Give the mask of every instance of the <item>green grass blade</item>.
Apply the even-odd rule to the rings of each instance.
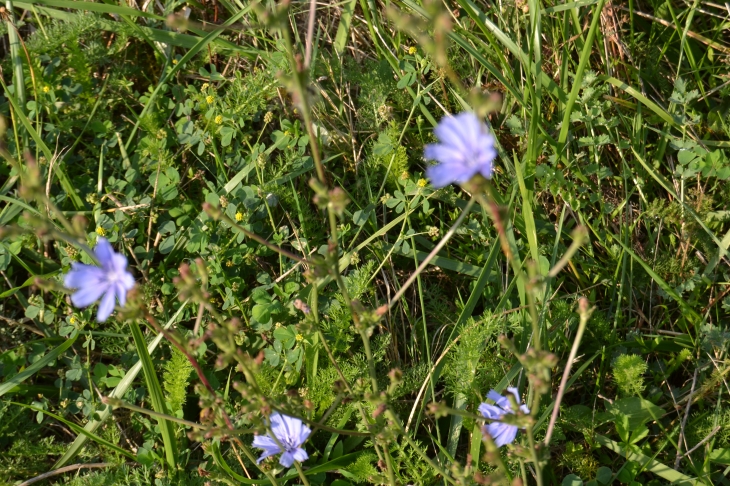
[[[13,84],[15,89],[14,93],[18,100],[23,114],[26,106],[25,85],[23,66],[23,61],[20,52],[20,38],[15,26],[16,21],[13,11],[13,2],[10,0],[6,0],[6,26],[8,33],[8,39],[9,43],[11,60],[13,68]],[[26,134],[23,134],[24,141],[24,145],[27,145]]]
[[[581,1],[568,2],[543,9],[542,12],[545,13],[556,13],[561,12],[567,10],[588,6],[598,3],[601,0],[579,0]]]
[[[356,460],[361,454],[361,451],[341,456],[323,464],[316,465],[303,471],[306,476],[323,473],[345,468]],[[261,485],[268,485],[272,483],[267,479],[252,480],[238,474],[230,468],[226,462],[220,450],[219,443],[213,442],[211,445],[211,456],[216,464],[233,478],[238,481],[244,484]],[[282,482],[297,478],[299,474],[295,471],[278,478]]]
[[[144,39],[189,49],[195,47],[201,37],[137,25],[135,29],[140,35]],[[64,11],[53,8],[36,6],[35,9],[41,13],[60,20],[71,21],[77,18],[78,14]],[[256,51],[243,48],[223,39],[216,38],[211,42],[223,49],[238,53],[244,54],[248,57],[252,58],[256,56]],[[124,33],[128,31],[121,23],[101,18],[97,19],[100,29],[111,32]],[[15,2],[15,7],[30,10],[34,8],[33,4],[25,2]],[[204,33],[199,29],[191,28],[190,31],[196,33]]]
[[[32,0],[24,3],[31,5],[39,5],[43,6],[85,11],[106,14],[111,14],[135,17],[143,17],[161,21],[165,21],[165,18],[157,15],[140,10],[111,4],[66,0]]]
[[[340,54],[344,51],[347,43],[347,39],[350,31],[351,21],[357,1],[358,0],[350,0],[343,3],[341,16],[335,38],[334,46],[337,53]]]
[[[583,75],[588,64],[592,50],[593,44],[600,21],[601,12],[606,0],[601,0],[598,4],[594,12],[590,28],[579,60],[579,64],[573,80],[573,86],[570,93],[564,110],[560,133],[558,139],[558,145],[562,148],[567,140],[570,124],[570,117],[582,85]]]
[[[537,237],[537,231],[531,203],[532,195],[532,191],[528,190],[522,170],[521,164],[515,159],[515,170],[522,200],[522,213],[524,220],[527,239],[529,244],[531,257],[536,264],[539,264],[539,249]]]
[[[135,365],[130,368],[122,379],[108,396],[116,398],[122,399],[134,381],[136,377],[142,368],[142,364],[139,360]],[[86,443],[88,437],[84,435],[79,435],[74,441],[62,457],[57,460],[52,469],[56,469],[69,463],[79,453]],[[84,429],[89,432],[93,432],[112,414],[112,406],[107,406],[97,413],[99,419],[93,419],[86,424]],[[178,321],[188,302],[189,301],[185,301],[169,321],[165,324],[164,328],[167,329]],[[152,354],[164,337],[159,333],[147,347],[147,353]]]
[[[638,462],[643,470],[649,471],[663,478],[668,481],[673,485],[680,486],[693,486],[703,484],[695,478],[687,476],[643,454],[626,450],[622,445],[600,434],[594,436],[596,442],[602,446],[619,454],[628,460]]]
[[[458,0],[458,2],[475,22],[480,29],[491,34],[518,59],[525,69],[534,77],[540,77],[542,83],[550,93],[562,102],[565,102],[566,96],[562,89],[544,72],[535,70],[535,65],[531,62],[527,53],[522,49],[483,12],[470,0]]]
[[[674,127],[678,127],[676,122],[668,112],[642,94],[642,93],[624,82],[613,77],[599,74],[598,79],[604,81],[625,92],[633,97],[638,101],[648,108],[663,120]]]
[[[79,334],[74,333],[70,338],[37,361],[28,367],[23,371],[12,377],[0,385],[0,396],[4,395],[21,383],[49,364],[54,361],[73,345]]]
[[[149,394],[152,404],[154,410],[162,414],[168,414],[163,391],[150,356],[147,350],[147,344],[141,331],[137,323],[133,321],[129,323],[132,335],[140,360],[147,385],[147,390]],[[157,418],[164,445],[166,459],[168,467],[174,474],[177,470],[177,445],[175,436],[173,423],[163,418],[159,417]]]
[[[77,434],[85,436],[101,445],[106,447],[119,454],[124,456],[133,461],[136,461],[136,456],[101,437],[86,430],[82,427],[75,423],[67,420],[62,417],[43,409],[34,406],[16,402],[8,402],[14,405],[27,408],[44,414],[64,424]]]

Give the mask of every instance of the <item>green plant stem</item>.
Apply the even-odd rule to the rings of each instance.
[[[580,312],[580,319],[578,328],[563,374],[556,398],[544,441],[545,446],[549,445],[559,411],[559,408],[566,389],[572,365],[576,357],[581,340],[591,313],[590,311]]]
[[[532,459],[534,463],[535,469],[535,474],[537,486],[543,486],[542,470],[542,466],[538,455],[532,426],[528,426],[526,429],[526,433],[528,437]],[[539,407],[539,395],[536,395],[537,399],[537,404],[532,406]]]
[[[369,338],[364,330],[360,331],[360,335],[363,342],[364,350],[366,357],[373,390],[373,393],[377,393],[378,390],[377,379],[374,360],[370,346]]]
[[[209,427],[204,425],[178,418],[171,415],[158,412],[131,404],[122,400],[105,398],[101,401],[107,405],[112,405],[113,407],[124,408],[135,412],[144,414],[155,418],[159,418],[180,424],[189,427],[197,429],[209,429]],[[252,434],[256,429],[235,429],[233,430],[227,430],[227,433],[234,434]]]
[[[331,363],[337,372],[343,384],[350,395],[353,395],[353,391],[348,381],[334,357],[327,343],[327,340],[319,327],[318,310],[318,306],[317,302],[318,296],[316,283],[313,286],[312,307],[311,311],[314,319],[317,332],[319,336],[320,340]],[[356,407],[362,418],[364,424],[369,424],[370,422],[368,416],[361,403],[356,401]],[[374,442],[374,447],[379,460],[385,460],[386,454],[382,453],[379,446]]]
[[[15,28],[15,18],[13,10],[13,4],[12,0],[6,0],[6,23],[8,34],[8,38],[13,69],[13,83],[15,90],[15,95],[19,103],[19,110],[25,110],[26,102],[23,67],[20,52],[20,38],[18,33]],[[27,148],[27,133],[23,132],[23,145]],[[21,147],[17,147],[19,152]],[[13,124],[17,129],[17,125]]]
[[[258,467],[257,459],[251,452],[247,446],[237,439],[236,440],[241,448],[241,449],[249,460]],[[270,472],[259,467],[259,470],[263,472],[263,473],[272,484],[272,485],[277,486],[279,484],[274,475]]]
[[[296,468],[300,478],[301,479],[304,486],[310,486],[310,485],[302,469],[301,465],[298,461],[294,461],[295,468]]]
[[[313,128],[307,91],[304,85],[304,76],[306,76],[306,70],[300,70],[298,62],[294,55],[294,50],[289,33],[288,27],[279,29],[286,46],[286,50],[293,72],[293,86],[308,135],[311,152],[319,182],[323,185],[327,184],[323,165],[320,156],[318,140]],[[327,205],[327,207],[331,243],[335,249],[331,264],[331,271],[336,281],[343,298],[349,307],[356,327],[359,327],[359,319],[339,270],[339,264],[337,250],[339,246],[337,231],[337,216],[332,205]],[[361,334],[368,362],[369,372],[373,388],[373,392],[377,392],[377,378],[374,363],[367,336],[361,330]],[[394,473],[387,448],[383,451],[387,468],[388,477],[394,479]],[[366,414],[362,411],[364,420],[368,423]]]
[[[454,234],[465,218],[469,213],[477,198],[472,197],[469,201],[459,217],[449,230],[440,241],[426,257],[421,264],[411,276],[407,280],[390,301],[387,307],[392,308],[400,299],[411,285],[415,282],[417,278],[431,261],[448,242]]]

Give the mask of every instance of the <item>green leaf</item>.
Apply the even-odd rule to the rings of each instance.
[[[262,324],[268,324],[271,320],[271,315],[269,309],[269,305],[265,305],[257,304],[252,309],[252,317],[258,322]]]
[[[580,477],[577,476],[573,474],[570,474],[564,478],[561,484],[561,486],[583,486],[583,482]]]
[[[613,476],[613,472],[610,468],[603,466],[597,470],[596,476],[596,480],[603,484],[608,485],[611,480]]]
[[[387,155],[395,149],[392,141],[389,136],[385,133],[380,133],[377,143],[374,144],[372,151],[374,155],[382,157]]]
[[[618,474],[617,479],[623,483],[631,483],[636,476],[640,470],[640,464],[634,461],[628,461],[622,468]]]
[[[716,449],[711,452],[709,456],[710,463],[711,462],[722,464],[730,464],[730,449],[726,448],[721,449]]]
[[[221,146],[226,147],[230,145],[233,137],[235,133],[235,129],[231,127],[222,127],[219,132],[221,136]]]
[[[612,404],[607,405],[608,412],[613,415],[623,415],[627,417],[629,422],[628,427],[629,431],[634,431],[646,423],[652,421],[658,420],[664,414],[664,410],[651,402],[639,397],[631,397],[617,400]]]
[[[355,211],[352,218],[354,224],[358,226],[363,226],[367,221],[375,208],[375,204],[370,204],[361,210]]]
[[[176,226],[174,221],[170,220],[165,222],[158,228],[158,232],[163,235],[174,233],[176,230]]]
[[[176,239],[175,235],[171,235],[163,240],[158,249],[160,253],[164,255],[170,253],[174,247],[176,243]]]

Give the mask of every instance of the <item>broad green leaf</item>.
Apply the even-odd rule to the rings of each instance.
[[[583,486],[583,482],[580,477],[577,476],[573,474],[569,474],[571,475],[566,476],[561,483],[561,486]]]
[[[716,449],[711,452],[709,457],[710,462],[722,464],[730,464],[730,449],[726,448],[721,449]]]
[[[637,429],[648,422],[658,420],[664,414],[664,410],[651,402],[639,397],[631,397],[629,398],[622,398],[617,400],[612,404],[607,405],[607,411],[612,414],[620,414],[626,416],[629,421],[629,430],[633,431]]]

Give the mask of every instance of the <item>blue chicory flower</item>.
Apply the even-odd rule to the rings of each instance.
[[[110,243],[105,238],[99,237],[93,252],[101,266],[90,265],[74,262],[71,269],[64,277],[64,286],[69,289],[77,289],[71,296],[71,300],[74,305],[81,308],[89,306],[101,298],[97,316],[98,322],[104,322],[114,310],[115,300],[119,301],[120,307],[125,305],[127,292],[134,286],[135,282],[133,276],[127,269],[127,259],[123,254],[115,253]]]
[[[435,188],[443,187],[454,182],[462,184],[468,182],[473,176],[480,174],[487,179],[491,178],[493,171],[493,162],[497,155],[495,147],[495,139],[486,126],[476,115],[470,112],[463,112],[455,116],[448,116],[442,119],[433,131],[440,143],[426,145],[424,152],[424,157],[429,160],[434,160],[439,163],[428,168],[426,174]]]
[[[285,467],[291,467],[295,460],[301,462],[308,460],[308,454],[301,446],[307,439],[312,431],[301,420],[274,412],[270,417],[270,422],[271,430],[277,439],[275,441],[269,434],[256,436],[253,441],[252,445],[264,451],[257,461],[259,464],[263,459],[276,454],[282,453],[278,463]]]
[[[517,436],[518,427],[514,425],[504,423],[499,421],[506,415],[515,413],[512,409],[511,404],[508,398],[499,394],[495,390],[491,390],[486,397],[495,402],[494,406],[483,402],[478,408],[479,412],[486,418],[494,421],[485,426],[485,430],[492,438],[496,446],[499,447],[513,442]],[[517,388],[512,387],[508,387],[507,391],[514,395],[517,403],[521,403]],[[531,413],[526,405],[522,404],[519,409],[526,414]]]

